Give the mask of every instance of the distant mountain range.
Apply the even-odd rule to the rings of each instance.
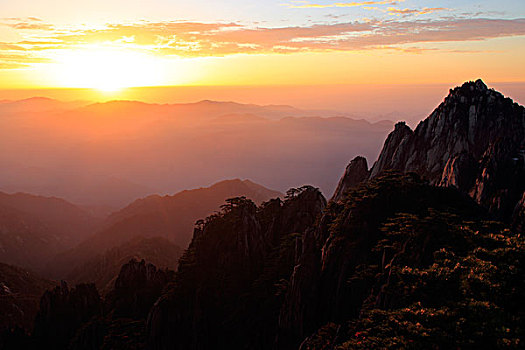
[[[114,101],[105,103],[87,104],[83,102],[67,103],[41,98],[25,100],[0,104],[0,148],[13,151],[0,153],[0,163],[4,166],[0,178],[0,190],[7,192],[23,192],[60,197],[78,205],[119,209],[133,200],[152,193],[170,194],[185,189],[213,183],[220,179],[240,177],[250,179],[281,191],[307,183],[313,183],[327,194],[332,192],[342,171],[340,167],[349,158],[361,153],[371,158],[377,156],[383,139],[394,124],[387,121],[373,123],[340,115],[334,112],[301,110],[288,106],[262,106],[229,102],[204,101],[185,104],[150,104],[134,101]]]

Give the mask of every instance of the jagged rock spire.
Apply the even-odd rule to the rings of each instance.
[[[347,167],[343,176],[340,181],[334,194],[332,198],[333,201],[339,201],[347,191],[355,187],[368,178],[369,176],[368,166],[366,158],[361,156],[357,156],[351,161]]]

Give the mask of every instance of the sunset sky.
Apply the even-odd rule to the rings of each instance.
[[[29,88],[89,88],[105,91],[116,91],[132,86],[213,85],[246,85],[437,84],[455,83],[481,76],[488,81],[514,83],[525,81],[525,2],[521,0],[478,1],[464,0],[427,1],[419,0],[377,0],[353,2],[273,0],[182,1],[174,0],[96,0],[88,1],[66,0],[0,0],[0,89]]]

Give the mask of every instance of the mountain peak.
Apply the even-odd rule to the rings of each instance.
[[[480,79],[477,79],[475,82],[476,87],[481,90],[487,90],[488,88],[486,84]]]
[[[500,93],[493,89],[489,89],[485,83],[480,79],[475,80],[477,81],[469,81],[464,83],[460,86],[455,87],[454,89],[450,89],[449,94],[445,99],[443,103],[448,103],[455,102],[471,104],[475,102],[493,102],[499,99],[503,99],[505,97]]]
[[[415,172],[433,184],[447,187],[452,186],[469,195],[498,218],[506,220],[510,219],[525,189],[525,108],[512,101],[493,89],[489,89],[482,80],[469,81],[453,89],[440,105],[412,131],[404,122],[399,122],[387,138],[379,158],[371,169],[369,178],[373,178],[389,170],[404,172]]]
[[[398,131],[411,131],[410,127],[408,126],[407,125],[405,121],[400,121],[395,124],[394,129]]]
[[[343,198],[344,194],[351,189],[354,188],[367,179],[369,176],[368,166],[366,158],[360,156],[356,156],[350,163],[347,167],[343,176],[340,181],[332,198],[333,201],[338,201]]]
[[[459,88],[460,90],[477,91],[483,92],[487,90],[488,90],[488,88],[486,84],[481,80],[483,79],[478,79],[474,81],[469,81],[462,84]]]

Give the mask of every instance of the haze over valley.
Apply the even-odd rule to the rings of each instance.
[[[368,122],[319,111],[305,111],[287,106],[270,106],[247,105],[230,102],[203,101],[190,104],[160,105],[129,101],[115,101],[82,106],[41,98],[35,98],[20,101],[0,104],[1,119],[0,148],[17,152],[1,152],[0,159],[4,167],[0,178],[0,190],[7,192],[26,192],[49,196],[58,196],[79,205],[101,207],[119,208],[138,198],[151,194],[172,194],[181,190],[207,186],[224,179],[240,178],[249,179],[280,191],[305,184],[313,184],[321,188],[327,196],[331,195],[348,159],[360,153],[374,159],[379,152],[382,140],[394,125],[391,121]]]

